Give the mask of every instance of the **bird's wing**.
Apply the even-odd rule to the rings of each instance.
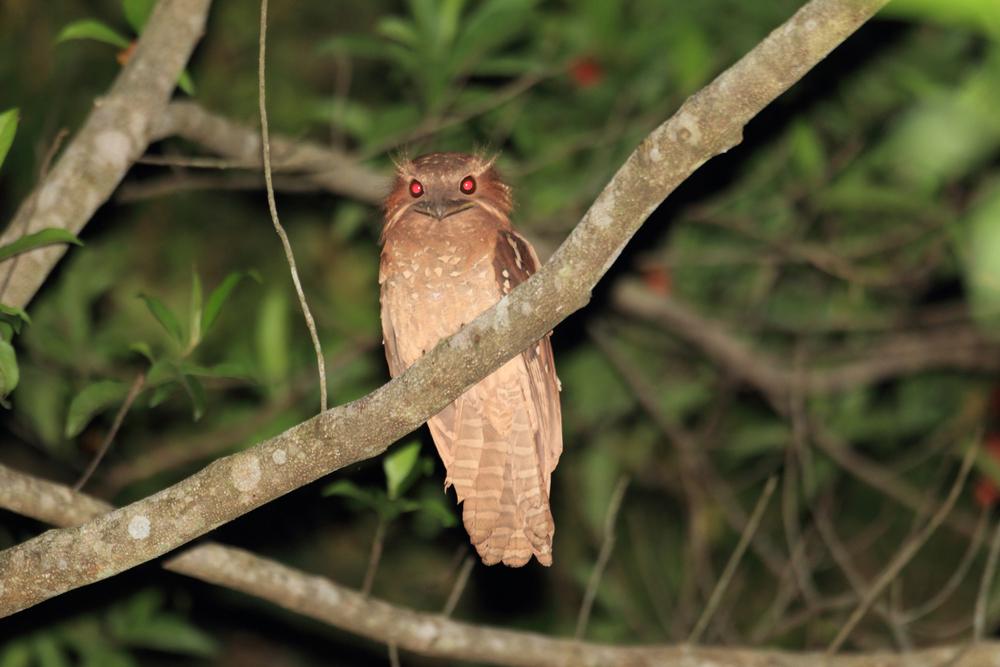
[[[557,465],[562,449],[561,411],[559,398],[560,384],[556,373],[549,332],[536,344],[521,353],[520,358],[526,371],[526,382],[523,387],[528,399],[527,403],[534,408],[530,415],[537,430],[544,457],[547,490],[550,475]],[[540,266],[540,262],[532,246],[513,229],[500,232],[494,263],[502,291],[506,293],[529,278]],[[510,286],[505,289],[502,281],[508,279],[504,272],[509,274]]]

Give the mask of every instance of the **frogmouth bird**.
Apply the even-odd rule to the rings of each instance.
[[[439,342],[488,309],[539,268],[538,257],[529,243],[513,229],[509,218],[512,208],[511,190],[500,177],[490,157],[460,153],[435,153],[397,162],[395,181],[386,199],[379,280],[383,337],[390,373],[397,376]],[[476,384],[427,423],[446,472],[445,489],[452,484],[463,507],[463,525],[484,563],[523,566],[534,556],[542,565],[551,565],[554,523],[549,504],[551,476],[562,450],[560,391],[548,335]]]

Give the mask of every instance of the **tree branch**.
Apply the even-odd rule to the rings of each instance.
[[[361,164],[349,154],[316,142],[294,140],[277,134],[269,141],[275,172],[303,172],[303,178],[334,193],[345,195],[372,204],[379,204],[390,186],[389,176]],[[262,155],[259,132],[254,127],[236,122],[208,111],[195,102],[173,102],[157,120],[152,133],[152,140],[156,141],[175,136],[194,142],[237,163],[260,168]]]
[[[247,551],[205,542],[163,562],[168,570],[264,599],[286,609],[384,644],[389,642],[423,655],[501,665],[561,666],[570,665],[612,665],[680,667],[707,663],[721,667],[920,667],[947,664],[957,667],[984,667],[994,664],[1000,643],[988,642],[969,647],[947,646],[896,655],[886,653],[825,657],[820,654],[731,648],[706,648],[683,645],[617,646],[553,638],[535,633],[507,630],[450,620],[446,615],[421,612],[374,599],[318,576],[301,572]],[[0,464],[0,507],[61,527],[76,525],[112,510],[108,504],[66,487],[17,472]]]
[[[971,326],[942,326],[923,333],[894,335],[869,350],[864,357],[825,368],[794,368],[780,359],[755,348],[731,334],[723,324],[704,317],[677,300],[653,294],[634,281],[622,281],[613,291],[613,303],[624,313],[660,323],[673,334],[698,348],[728,372],[757,388],[770,398],[784,404],[790,395],[829,393],[878,382],[903,374],[944,368],[984,373],[1000,372],[1000,346],[984,338]]]
[[[402,375],[357,401],[328,411],[254,447],[216,461],[198,473],[144,499],[73,528],[53,530],[0,553],[0,616],[5,616],[62,593],[108,577],[163,554],[267,502],[342,467],[373,456],[441,410],[468,387],[529,346],[589,300],[591,290],[623,250],[626,243],[663,199],[705,161],[738,145],[744,125],[868,19],[888,0],[812,0],[732,67],[682,105],[679,111],[641,142],[556,253],[534,276],[454,335],[440,343]]]
[[[83,126],[61,155],[54,167],[22,204],[13,220],[0,238],[0,245],[8,244],[20,237],[50,227],[65,229],[75,234],[80,232],[95,212],[111,195],[129,168],[148,146],[152,123],[162,115],[180,74],[203,31],[211,0],[164,0],[158,3],[139,40],[134,54],[118,76],[107,95],[96,102]],[[52,245],[23,254],[7,288],[0,298],[5,304],[24,308],[66,251],[65,245]],[[13,259],[0,263],[0,276],[10,269]]]

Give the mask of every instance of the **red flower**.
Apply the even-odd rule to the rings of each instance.
[[[604,77],[604,69],[598,61],[590,56],[583,56],[576,59],[570,64],[569,71],[570,76],[575,84],[579,87],[583,89],[592,87],[600,83]]]

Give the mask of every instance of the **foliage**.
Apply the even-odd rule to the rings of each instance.
[[[57,36],[57,42],[80,40],[91,40],[110,45],[121,49],[117,59],[123,66],[127,61],[131,50],[135,45],[136,38],[140,35],[155,6],[156,0],[121,0],[121,8],[125,18],[135,36],[130,38],[98,19],[78,19],[64,26]],[[177,83],[179,88],[189,95],[195,95],[194,82],[186,69],[180,76]]]
[[[684,641],[740,536],[740,516],[746,516],[771,473],[783,473],[783,495],[772,504],[703,641],[823,649],[851,610],[821,606],[854,590],[815,528],[824,511],[868,582],[935,508],[957,467],[956,456],[977,435],[1000,430],[995,375],[953,366],[903,372],[874,383],[769,396],[687,340],[616,302],[614,285],[636,280],[658,297],[691,309],[789,375],[915,357],[913,342],[938,331],[960,331],[955,349],[973,337],[1000,342],[1000,35],[995,1],[898,0],[748,127],[743,145],[711,161],[657,211],[596,293],[592,304],[554,331],[566,446],[552,483],[555,565],[521,570],[476,567],[455,617],[563,635],[570,633],[602,540],[609,496],[623,474],[632,477],[586,637],[610,642]],[[92,488],[118,503],[149,494],[213,460],[312,416],[316,383],[313,355],[254,174],[138,164],[83,232],[84,247],[74,247],[27,310],[0,307],[0,392],[11,404],[0,461],[70,481],[88,463],[137,376],[146,377]],[[396,151],[500,150],[499,167],[515,191],[514,218],[545,258],[586,209],[632,148],[685,99],[749,49],[800,5],[799,1],[409,0],[407,2],[271,3],[267,83],[272,132],[330,142],[384,173]],[[374,593],[404,606],[439,610],[470,547],[425,428],[380,459],[339,472],[225,527],[224,539],[349,585],[361,580],[370,553],[373,516],[391,525]],[[152,0],[0,5],[0,77],[20,111],[0,114],[0,214],[8,220],[37,177],[40,160],[57,127],[77,127],[119,67],[103,50],[83,44],[42,47],[82,39],[128,49],[148,19]],[[208,586],[192,592],[197,605],[233,610],[221,619],[148,592],[82,616],[19,632],[0,649],[0,664],[188,664],[197,655],[207,665],[259,645],[246,638],[251,627],[275,664],[328,664],[330,652],[353,641]],[[298,174],[277,174],[283,216],[327,353],[332,404],[360,397],[387,379],[378,323],[378,212],[373,206],[309,191]],[[257,3],[217,3],[191,68],[199,79],[199,105],[251,125],[256,112]],[[892,604],[912,610],[944,587],[982,506],[995,501],[997,454],[987,447],[977,458],[976,494],[965,492],[949,520],[898,578]],[[984,554],[949,598],[909,626],[914,643],[944,640],[968,619],[976,597]],[[781,607],[794,581],[776,572],[766,553],[785,557],[802,542],[818,607],[795,596]],[[893,647],[891,634],[875,613],[858,630],[858,646]],[[1,256],[47,243],[80,243],[50,230],[0,250]],[[150,149],[160,157],[201,155],[209,149],[173,139]],[[346,652],[344,665],[383,659],[368,643]],[[0,528],[25,537],[35,530],[3,517]],[[104,582],[117,600],[130,598],[126,583]]]
[[[189,659],[210,657],[217,653],[218,645],[209,635],[189,622],[182,613],[167,608],[163,594],[156,589],[146,589],[97,613],[85,613],[0,646],[0,664],[4,667],[59,667],[73,665],[84,667],[128,667],[141,664],[136,651],[160,651]]]

